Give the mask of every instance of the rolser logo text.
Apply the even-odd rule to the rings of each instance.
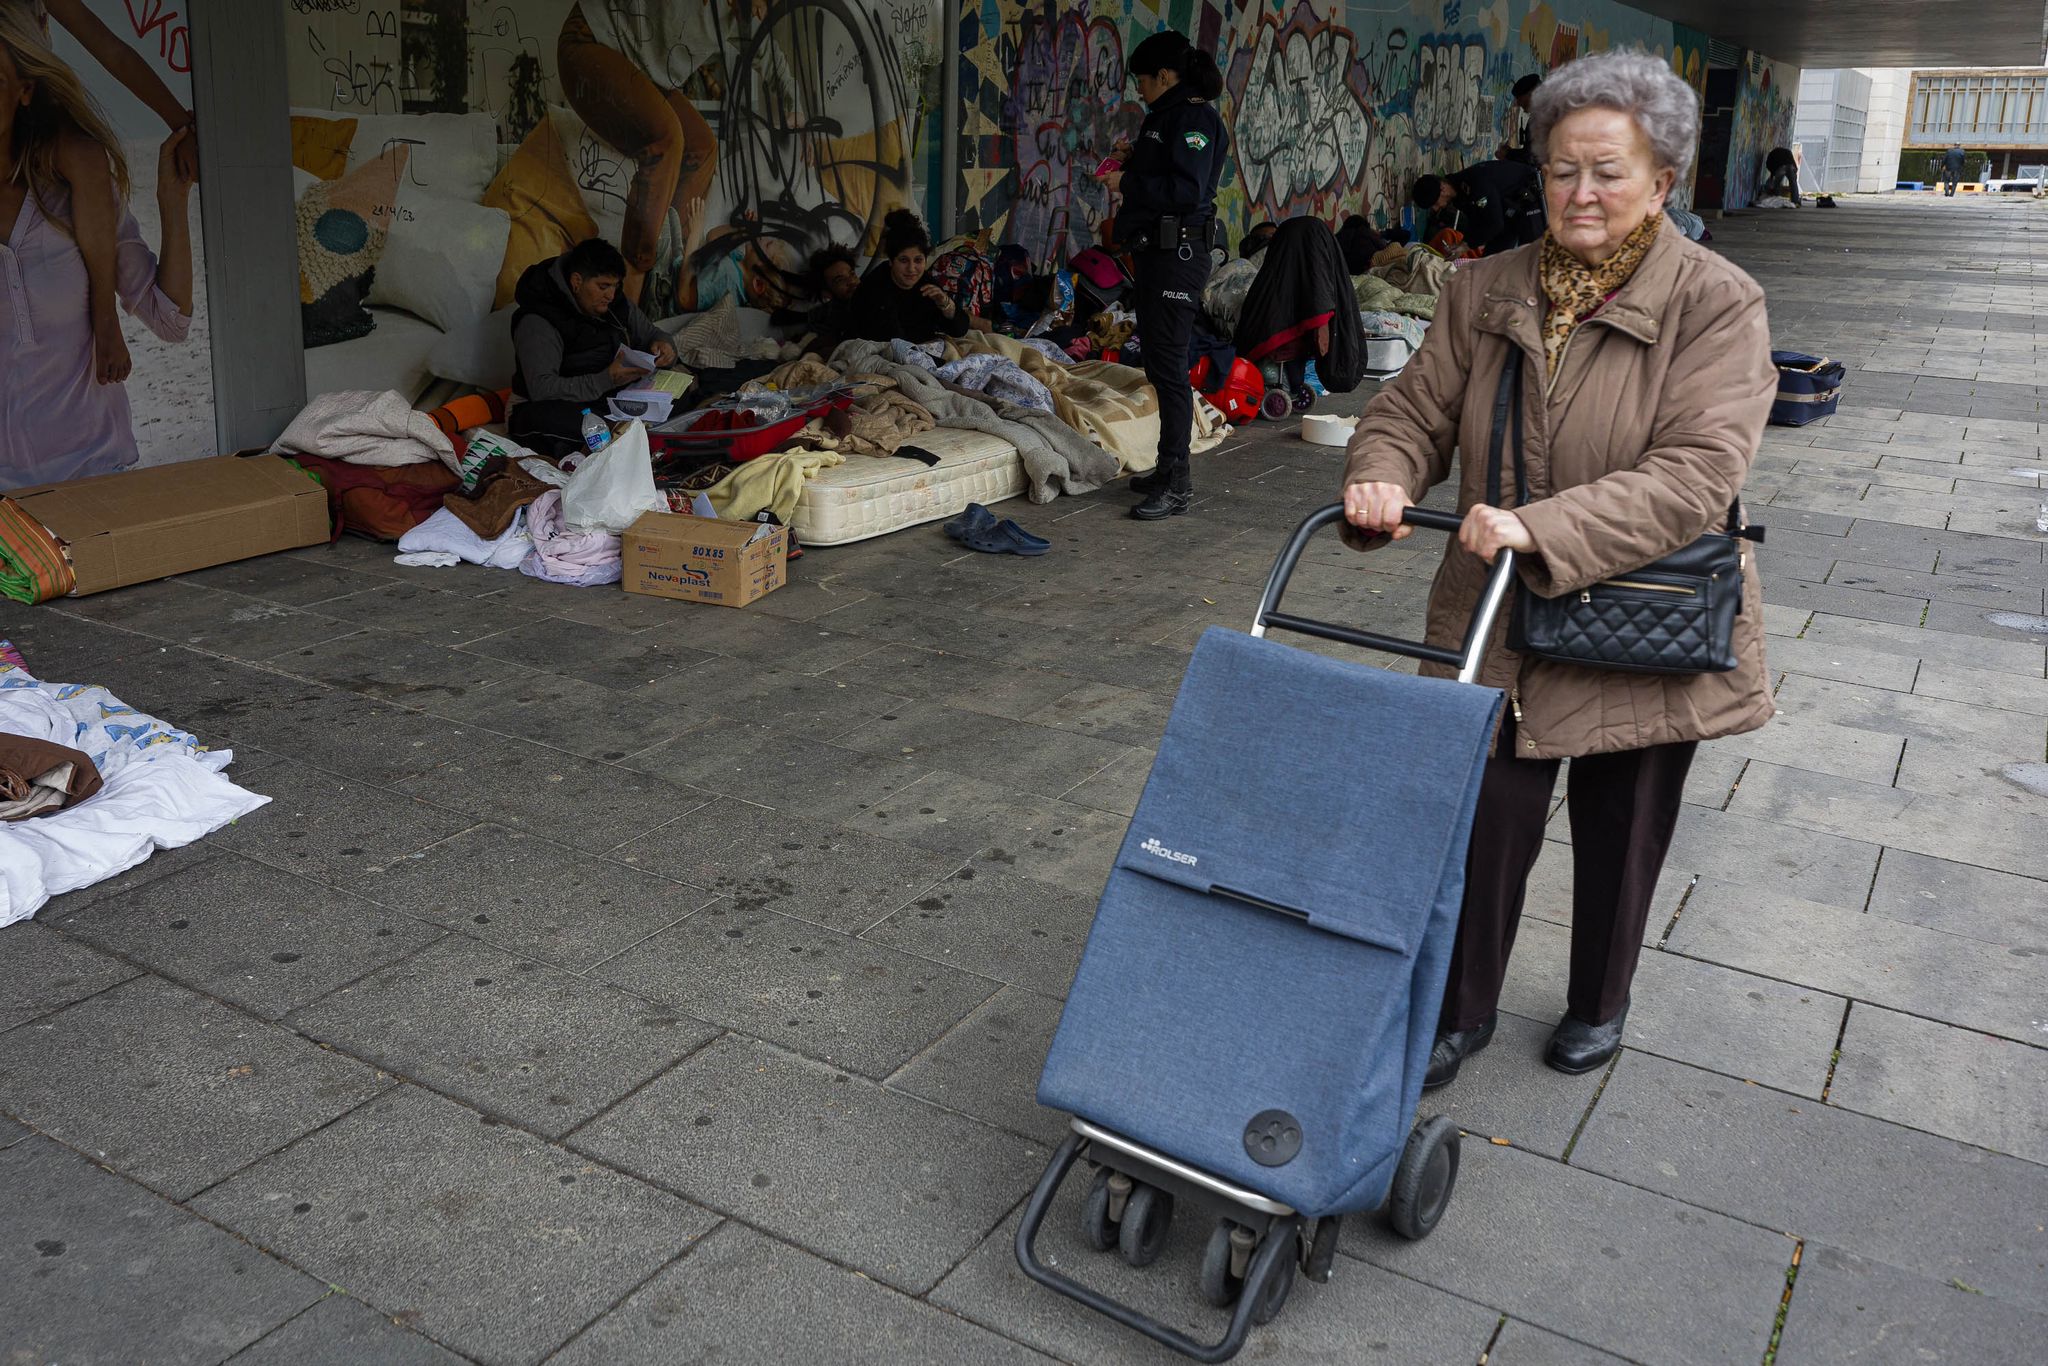
[[[1148,838],[1140,846],[1143,851],[1184,865],[1195,866],[1199,857],[1167,848],[1155,838]]]

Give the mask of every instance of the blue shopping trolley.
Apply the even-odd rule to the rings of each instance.
[[[1450,1198],[1458,1167],[1458,1128],[1444,1116],[1415,1121],[1460,909],[1470,822],[1503,695],[1473,683],[1512,577],[1512,554],[1500,554],[1458,652],[1284,613],[1279,603],[1309,538],[1344,515],[1332,505],[1302,521],[1271,571],[1250,635],[1212,627],[1196,646],[1146,786],[1107,884],[1042,1073],[1038,1101],[1076,1116],[1027,1204],[1016,1238],[1017,1259],[1030,1277],[1198,1361],[1226,1361],[1284,1305],[1297,1276],[1329,1280],[1342,1215],[1384,1208],[1398,1234],[1419,1239],[1433,1230]],[[1035,1255],[1035,1241],[1062,1181],[1083,1157],[1095,1167],[1083,1214],[1087,1241],[1142,1268],[1160,1255],[1177,1203],[1215,1219],[1201,1262],[1200,1291],[1211,1305],[1234,1308],[1224,1338],[1207,1345],[1070,1278]],[[1458,681],[1414,677],[1289,647],[1264,636],[1279,629],[1459,667]],[[1460,518],[1411,506],[1408,524],[1455,533]]]

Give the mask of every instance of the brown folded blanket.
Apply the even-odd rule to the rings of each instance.
[[[13,821],[53,813],[95,795],[103,785],[99,771],[88,756],[75,749],[27,737],[0,732],[0,821]]]
[[[442,505],[467,527],[484,540],[494,540],[503,534],[512,523],[519,509],[530,504],[551,487],[515,463],[508,462],[495,471],[484,474],[475,493],[468,496],[453,491],[445,496]]]

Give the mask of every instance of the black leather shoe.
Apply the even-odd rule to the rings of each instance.
[[[1423,1087],[1424,1091],[1436,1089],[1454,1080],[1464,1060],[1482,1050],[1491,1042],[1497,1023],[1497,1013],[1480,1026],[1464,1030],[1446,1032],[1437,1036],[1431,1053]]]
[[[1160,520],[1189,511],[1192,491],[1163,488],[1149,494],[1144,500],[1132,508],[1130,515],[1135,519],[1148,521]]]
[[[1128,482],[1128,488],[1131,493],[1146,497],[1170,487],[1170,474],[1156,467],[1154,470],[1131,478]]]
[[[1569,1074],[1582,1074],[1606,1064],[1621,1047],[1627,1010],[1625,1006],[1612,1020],[1602,1024],[1587,1024],[1567,1014],[1560,1022],[1547,1049],[1546,1061],[1553,1069]]]

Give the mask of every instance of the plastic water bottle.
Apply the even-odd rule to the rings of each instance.
[[[582,412],[580,425],[583,442],[588,452],[594,454],[604,449],[612,439],[611,432],[607,424],[590,409],[586,408]]]

